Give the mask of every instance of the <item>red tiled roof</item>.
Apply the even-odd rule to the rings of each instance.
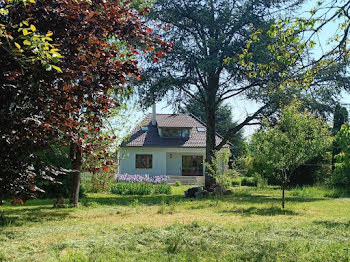
[[[199,132],[197,127],[205,127],[205,124],[192,115],[190,114],[157,114],[156,117],[157,126],[152,126],[152,114],[148,114],[143,120],[140,125],[135,128],[131,133],[130,138],[121,145],[123,147],[143,146],[154,147],[206,147],[206,132]],[[190,137],[185,139],[183,138],[168,138],[160,137],[158,133],[158,127],[190,128]],[[219,144],[222,140],[217,134],[216,139],[216,144]],[[148,130],[142,130],[141,127],[145,127],[143,126],[148,126]]]

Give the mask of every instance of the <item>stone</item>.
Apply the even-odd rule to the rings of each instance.
[[[224,195],[228,195],[232,194],[232,191],[231,190],[227,190],[223,192]]]
[[[185,197],[192,198],[196,197],[195,194],[196,192],[200,191],[200,187],[192,187],[194,188],[189,188],[188,190],[184,192],[185,196]]]

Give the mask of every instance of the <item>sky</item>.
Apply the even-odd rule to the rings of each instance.
[[[232,107],[233,111],[232,110],[233,121],[240,122],[245,119],[248,114],[252,114],[259,108],[258,104],[247,100],[241,97],[234,97],[226,102]],[[152,109],[150,108],[144,112],[136,108],[132,108],[129,113],[132,117],[128,118],[130,119],[128,125],[131,128],[137,124],[146,114],[151,113]],[[323,30],[320,35],[321,42],[323,43],[323,48],[327,48],[326,40],[329,36],[335,32],[337,28],[336,24],[332,23]],[[165,114],[169,114],[173,113],[172,107],[167,105],[166,100],[156,103],[157,113]],[[255,132],[258,127],[256,126],[246,126],[243,131],[243,135],[248,138]],[[299,15],[308,14],[308,10],[310,10],[316,1],[309,1],[300,11]],[[344,93],[340,103],[345,103],[350,104],[350,94],[346,94]],[[321,48],[315,49],[315,56],[321,54]]]

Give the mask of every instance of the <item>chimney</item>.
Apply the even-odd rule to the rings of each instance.
[[[155,102],[152,106],[152,125],[155,126],[156,126],[156,106]]]

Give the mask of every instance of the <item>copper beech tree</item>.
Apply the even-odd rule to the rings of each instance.
[[[72,163],[73,183],[70,200],[71,204],[78,205],[80,182],[80,172],[84,155],[93,153],[102,165],[95,168],[107,169],[113,163],[106,141],[114,139],[110,136],[102,135],[104,120],[123,103],[123,98],[130,93],[129,79],[141,79],[137,60],[139,53],[150,53],[157,58],[171,47],[159,37],[154,35],[149,23],[143,19],[148,13],[148,8],[137,9],[128,1],[82,1],[44,0],[33,3],[21,3],[13,5],[4,19],[7,24],[19,24],[23,21],[29,21],[36,31],[46,33],[47,40],[51,40],[55,45],[50,55],[57,53],[52,59],[52,63],[41,60],[24,61],[8,52],[6,59],[1,58],[1,99],[6,104],[1,106],[1,151],[1,179],[0,184],[2,195],[14,195],[20,198],[25,192],[31,194],[36,189],[35,182],[38,176],[54,181],[54,175],[65,171],[43,165],[35,152],[47,148],[52,144],[69,144]],[[10,33],[16,38],[25,34],[14,27]],[[26,57],[33,55],[33,50],[21,50],[22,55]],[[25,46],[28,42],[15,43]],[[13,183],[18,179],[20,183]],[[28,29],[25,33],[31,33]]]

